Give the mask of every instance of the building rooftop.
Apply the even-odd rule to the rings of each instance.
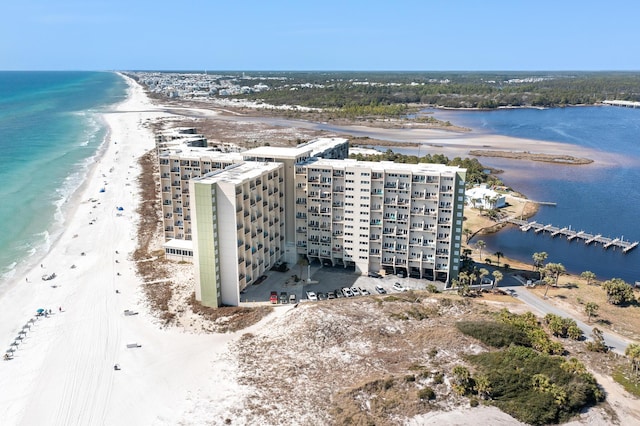
[[[300,164],[307,165],[314,165],[345,169],[348,168],[365,168],[374,171],[387,172],[396,170],[400,171],[430,173],[436,173],[449,172],[453,173],[464,169],[457,166],[449,166],[441,164],[425,163],[414,164],[402,163],[396,163],[388,161],[375,162],[367,161],[360,161],[353,159],[325,159],[311,158]]]
[[[306,153],[310,156],[314,156],[327,150],[348,142],[348,140],[344,138],[317,138],[294,147],[280,147],[264,146],[251,149],[243,152],[245,156],[280,158],[297,158]]]
[[[182,145],[178,148],[164,151],[159,154],[159,158],[163,158],[171,156],[189,159],[200,159],[203,157],[211,157],[212,160],[224,162],[225,161],[242,161],[243,157],[242,153],[232,152],[224,152],[208,147],[190,147]]]
[[[260,176],[265,172],[276,170],[277,168],[282,166],[282,163],[274,162],[256,163],[258,162],[243,162],[228,167],[219,171],[209,173],[201,177],[193,178],[193,181],[205,183],[227,182],[235,184],[241,183],[248,179],[256,178]]]
[[[187,250],[193,250],[193,241],[191,240],[177,239],[171,239],[163,244],[163,247],[167,248],[171,248]]]

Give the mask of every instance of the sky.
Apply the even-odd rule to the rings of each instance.
[[[0,70],[280,70],[395,71],[584,70],[640,70],[640,2],[636,0],[527,0],[222,0],[5,0],[2,9],[3,18],[0,27]]]

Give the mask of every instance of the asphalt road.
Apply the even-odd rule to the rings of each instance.
[[[550,313],[563,317],[573,318],[576,322],[578,326],[583,332],[587,340],[591,340],[592,326],[574,318],[568,313],[549,303],[528,291],[525,287],[518,283],[515,278],[511,278],[506,284],[500,286],[501,289],[512,292],[512,295],[528,305],[532,308],[538,311],[543,315]],[[603,333],[604,340],[611,350],[620,354],[624,354],[628,344],[633,342],[615,334],[606,331],[600,328]]]

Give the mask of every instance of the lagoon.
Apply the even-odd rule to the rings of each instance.
[[[527,195],[530,199],[557,203],[557,207],[543,206],[533,220],[610,237],[621,237],[630,241],[640,241],[640,227],[638,223],[640,201],[640,110],[616,107],[591,106],[549,109],[515,109],[491,111],[434,111],[435,117],[469,128],[478,133],[568,143],[581,147],[601,150],[606,161],[596,157],[593,165],[569,166],[526,161],[481,157],[481,163],[504,170],[500,177],[506,184]],[[509,257],[531,263],[532,253],[544,251],[548,253],[548,262],[562,263],[569,272],[576,273],[591,269],[600,279],[619,277],[630,283],[640,279],[640,252],[638,248],[624,255],[620,249],[605,249],[599,245],[587,246],[578,240],[570,242],[560,237],[553,238],[548,234],[525,233],[513,226],[493,235],[482,236],[490,252],[500,251]]]

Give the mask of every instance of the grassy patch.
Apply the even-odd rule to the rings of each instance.
[[[623,386],[626,391],[636,396],[636,397],[640,397],[640,379],[636,375],[635,379],[632,372],[629,367],[622,367],[620,366],[613,372],[612,377],[616,382]]]
[[[456,323],[456,327],[463,333],[477,339],[490,346],[497,348],[506,347],[513,344],[530,347],[531,343],[526,334],[518,327],[512,324],[506,323],[501,323],[490,321],[463,321]]]
[[[215,309],[203,305],[195,299],[195,293],[193,293],[189,299],[189,303],[194,313],[198,314],[210,321],[215,322],[217,331],[220,332],[232,332],[246,328],[258,322],[267,315],[272,312],[272,308],[268,306],[253,307],[249,308],[245,307],[222,307]]]

